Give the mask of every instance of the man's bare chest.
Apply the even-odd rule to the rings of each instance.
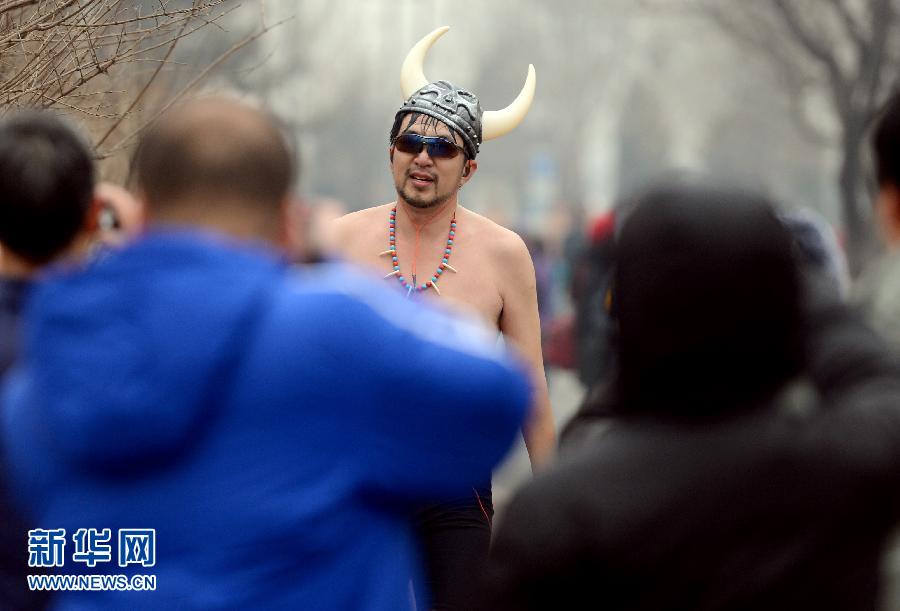
[[[455,240],[450,253],[446,253],[445,244],[420,244],[417,254],[412,240],[398,239],[395,243],[395,254],[391,254],[387,231],[383,240],[374,240],[369,237],[344,245],[344,250],[350,260],[373,270],[384,278],[385,283],[401,292],[405,290],[398,277],[402,276],[405,283],[411,284],[415,273],[415,280],[419,287],[436,279],[435,286],[421,291],[421,297],[438,299],[475,313],[492,327],[498,327],[502,306],[502,299],[495,262],[491,261],[484,248],[466,239]],[[446,257],[447,266],[441,265]]]

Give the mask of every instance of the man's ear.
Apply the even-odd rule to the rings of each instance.
[[[468,160],[463,167],[461,175],[461,180],[460,187],[472,178],[477,169],[478,165],[475,160]]]

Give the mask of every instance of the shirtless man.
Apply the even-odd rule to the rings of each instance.
[[[389,161],[397,193],[397,201],[346,215],[334,223],[336,246],[347,259],[378,270],[391,283],[412,298],[437,299],[472,312],[503,334],[505,340],[514,345],[532,366],[535,399],[531,417],[523,432],[533,469],[539,469],[553,456],[556,440],[542,361],[534,266],[524,243],[517,234],[459,205],[459,190],[475,175],[478,165],[475,160],[481,141],[498,137],[513,129],[526,115],[534,93],[534,74],[531,66],[525,86],[514,103],[502,111],[483,113],[476,96],[445,81],[427,82],[421,67],[426,51],[448,28],[438,29],[421,40],[409,53],[401,71],[401,85],[406,101],[397,113],[390,134]],[[489,482],[473,482],[473,496],[422,509],[418,517],[433,609],[465,609],[471,607],[471,584],[476,580],[490,543],[490,518],[493,514]],[[402,355],[398,355],[397,366],[402,368]]]

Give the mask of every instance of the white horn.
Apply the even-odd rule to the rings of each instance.
[[[483,112],[482,129],[482,141],[490,140],[504,135],[516,128],[524,118],[528,112],[532,103],[535,91],[536,81],[535,71],[533,65],[529,64],[527,77],[524,86],[515,100],[507,107],[498,111],[487,111]]]
[[[433,31],[417,42],[408,53],[401,67],[400,80],[401,89],[404,100],[408,99],[411,95],[429,83],[423,71],[424,59],[428,51],[435,41],[449,30],[449,26],[444,26]]]

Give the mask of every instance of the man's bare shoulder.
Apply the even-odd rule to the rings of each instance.
[[[530,256],[523,240],[517,233],[479,214],[467,209],[463,208],[466,221],[472,229],[474,236],[478,238],[479,243],[484,244],[488,251],[488,255],[498,260],[510,263],[523,262],[530,262]]]

